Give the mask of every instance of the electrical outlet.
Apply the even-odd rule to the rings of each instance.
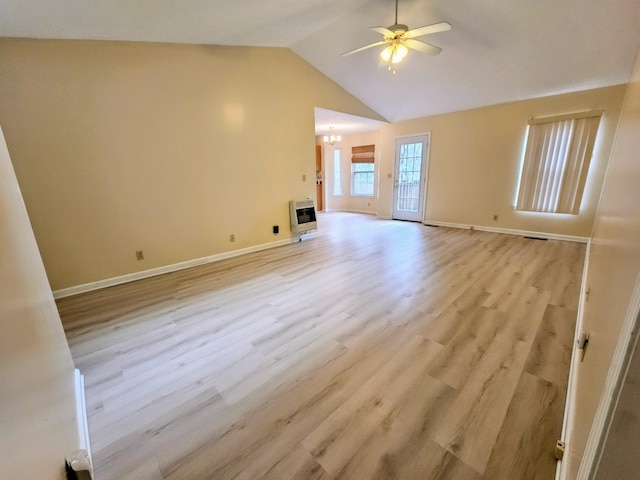
[[[230,242],[235,242],[235,236],[234,234],[230,234],[229,239]]]
[[[493,220],[496,221],[497,221],[499,217],[497,216],[499,215],[493,215]]]
[[[136,259],[139,261],[144,259],[144,255],[143,250],[139,250],[135,252],[136,254]]]

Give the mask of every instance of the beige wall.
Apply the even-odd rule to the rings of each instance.
[[[380,130],[381,146],[380,194],[377,213],[383,218],[391,218],[393,185],[394,153],[395,137],[431,132],[431,139],[425,221],[437,221],[459,224],[532,231],[586,237],[590,236],[600,191],[626,86],[610,87],[511,103],[384,125]],[[516,190],[527,120],[532,117],[540,117],[592,109],[605,109],[586,186],[585,195],[579,215],[549,215],[518,212],[512,209]],[[498,221],[493,220],[493,215],[498,215]]]
[[[0,117],[52,288],[59,289],[289,238],[287,203],[292,198],[315,198],[313,106],[379,119],[376,114],[287,49],[77,41],[49,41],[1,39],[0,44]],[[589,235],[624,87],[619,86],[461,112],[386,125],[376,132],[343,137],[343,198],[326,197],[328,209],[378,212],[381,218],[390,218],[395,136],[432,132],[426,220],[585,236]],[[514,197],[526,120],[533,117],[596,108],[606,109],[580,215],[555,217],[515,212],[511,207]],[[374,142],[378,153],[377,196],[369,200],[350,196],[350,147]],[[145,251],[145,261],[135,261],[135,250]],[[275,237],[271,232],[271,225],[281,225],[281,234]],[[328,171],[325,166],[325,186],[329,187]],[[233,232],[237,242],[228,242]]]
[[[380,140],[380,129],[374,131],[341,136],[341,142],[333,146],[322,144],[322,137],[317,138],[318,143],[322,145],[327,204],[327,211],[347,211],[371,214],[376,214],[378,206],[378,194],[380,158],[379,150]],[[375,168],[376,168],[375,176],[374,197],[353,196],[351,192],[351,147],[374,144],[376,148]],[[333,182],[334,178],[333,167],[333,156],[336,149],[341,149],[341,174],[342,196],[333,196]]]
[[[640,272],[640,57],[636,62],[635,72],[628,88],[598,211],[595,222],[590,254],[587,285],[590,290],[589,298],[584,307],[583,327],[590,332],[589,346],[577,372],[577,399],[574,430],[570,445],[570,478],[575,478],[579,461],[583,453],[615,349],[631,300]],[[615,439],[624,451],[619,453],[618,458],[626,456],[629,463],[618,465],[605,462],[600,478],[614,478],[618,479],[637,478],[638,474],[637,444],[628,443],[633,437]],[[638,399],[635,397],[633,413],[623,418],[622,422],[636,430],[640,428]],[[639,375],[636,371],[631,373],[630,380]]]
[[[314,106],[380,119],[375,113],[287,49],[226,47],[116,42],[16,40],[0,39],[0,117],[30,217],[52,287],[59,289],[274,241],[289,238],[288,200],[315,197]],[[144,249],[145,260],[137,262],[134,251]],[[280,236],[273,236],[271,225],[281,225]],[[237,242],[228,242],[233,232]]]
[[[20,192],[3,135],[0,129],[0,246],[0,369],[0,465],[2,478],[39,479],[64,479],[64,457],[79,447],[75,414],[74,367],[57,311]]]

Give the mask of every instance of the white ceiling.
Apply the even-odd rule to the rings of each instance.
[[[316,107],[315,110],[315,131],[316,135],[346,135],[371,131],[378,129],[385,122],[366,118]]]
[[[0,36],[21,37],[123,40],[288,47],[389,121],[395,121],[530,98],[627,82],[640,44],[640,0],[399,0],[399,21],[411,28],[447,20],[454,29],[420,38],[443,48],[443,52],[435,57],[412,51],[394,76],[378,64],[379,47],[343,58],[341,53],[381,39],[379,34],[368,30],[368,26],[388,26],[394,23],[394,0],[180,0],[0,0]],[[331,121],[350,123],[353,129],[353,117],[330,114]],[[318,122],[324,122],[329,114],[322,110]],[[365,121],[358,131],[370,129],[371,124]]]

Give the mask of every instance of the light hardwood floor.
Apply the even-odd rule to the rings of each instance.
[[[318,235],[295,244],[60,300],[58,305],[76,365],[85,374],[90,432],[97,480],[222,479],[480,479],[495,480],[554,479],[555,462],[552,455],[561,427],[584,249],[584,245],[381,220],[358,214],[320,213]]]

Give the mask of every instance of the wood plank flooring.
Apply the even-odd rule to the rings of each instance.
[[[85,374],[89,425],[97,480],[351,479],[510,480],[554,479],[553,449],[560,433],[584,252],[584,245],[567,242],[534,240],[513,236],[382,220],[360,214],[320,213],[318,233],[302,242],[57,301],[75,364]]]

